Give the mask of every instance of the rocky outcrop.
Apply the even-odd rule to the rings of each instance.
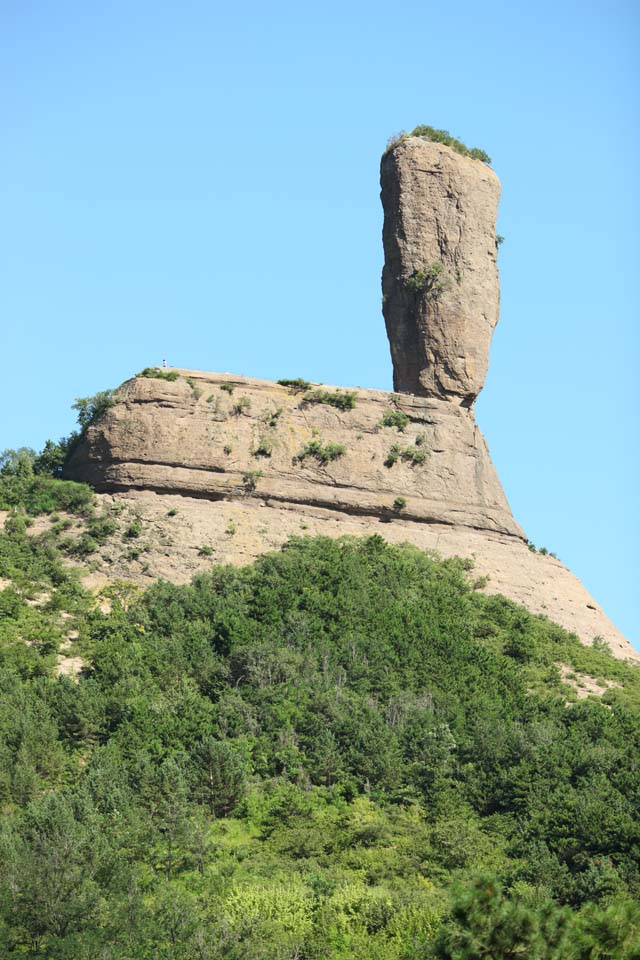
[[[512,515],[473,414],[473,405],[486,376],[490,343],[499,308],[495,222],[500,189],[498,178],[483,162],[459,155],[448,147],[416,137],[404,137],[383,156],[381,177],[384,212],[384,314],[392,352],[395,393],[277,384],[233,376],[181,370],[136,377],[119,388],[118,402],[87,430],[67,466],[66,476],[92,484],[106,501],[114,499],[144,527],[144,547],[124,554],[112,546],[102,551],[105,576],[164,576],[175,581],[189,578],[213,554],[218,562],[243,563],[283,543],[291,534],[380,534],[394,542],[407,541],[448,556],[470,557],[487,591],[504,594],[578,634],[585,643],[600,635],[620,657],[635,657],[634,651],[577,580],[557,559],[532,553]]]
[[[398,513],[419,523],[437,523],[500,533],[524,540],[524,535],[512,516],[483,439],[470,411],[441,400],[367,390],[355,390],[355,407],[344,410],[312,397],[320,392],[328,401],[346,396],[344,391],[324,387],[301,393],[266,381],[183,370],[177,381],[138,377],[119,388],[120,401],[90,428],[67,467],[67,476],[91,483],[98,490],[148,489],[158,492],[176,492],[213,500],[229,497],[257,497],[268,502],[329,508],[343,513],[387,519]]]
[[[490,342],[499,313],[496,225],[500,186],[497,176],[484,162],[463,156],[446,146],[417,137],[404,137],[383,156],[381,166],[381,195],[384,211],[383,237],[385,260],[382,278],[384,316],[392,354],[395,391],[445,399],[470,408],[483,386],[487,371]]]
[[[632,648],[570,571],[557,558],[531,553],[520,528],[513,519],[472,412],[448,401],[358,389],[354,408],[345,410],[304,399],[305,395],[266,381],[181,370],[178,381],[134,377],[120,388],[120,401],[89,429],[68,466],[67,477],[93,483],[105,505],[114,507],[124,532],[134,520],[141,532],[134,542],[119,536],[91,559],[95,577],[148,581],[159,576],[181,583],[214,562],[247,563],[265,551],[280,547],[290,535],[381,535],[392,543],[409,542],[445,556],[463,556],[473,560],[472,578],[482,578],[486,592],[501,593],[573,631],[589,644],[596,635],[604,638],[618,657],[636,657]]]

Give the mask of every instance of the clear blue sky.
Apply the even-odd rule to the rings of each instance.
[[[72,429],[71,401],[110,386],[164,357],[173,365],[265,377],[302,376],[330,383],[390,388],[391,368],[380,308],[381,230],[378,159],[389,135],[422,122],[441,127],[489,152],[504,186],[498,231],[506,237],[501,249],[502,317],[494,341],[488,382],[477,413],[516,516],[533,541],[559,553],[636,645],[640,646],[640,520],[638,506],[639,240],[638,7],[632,2],[445,3],[406,2],[218,3],[211,0],[98,2],[6,0],[1,5],[0,107],[5,142],[0,153],[0,309],[3,322],[0,391],[0,447],[41,444]]]

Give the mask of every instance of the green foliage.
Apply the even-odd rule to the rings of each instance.
[[[118,402],[120,398],[116,391],[109,389],[97,393],[93,396],[76,399],[71,408],[77,412],[77,421],[83,433],[87,428]]]
[[[164,381],[174,382],[179,379],[179,373],[175,371],[154,367],[145,367],[137,376],[145,378],[152,378],[166,380]]]
[[[405,497],[400,496],[395,498],[393,504],[393,508],[395,512],[402,512],[406,507],[407,502]]]
[[[191,377],[187,377],[186,380],[192,391],[193,395],[196,400],[200,399],[204,391],[196,385],[195,380]]]
[[[385,412],[381,421],[381,425],[387,427],[393,427],[397,428],[399,432],[403,433],[410,422],[409,416],[401,411],[396,409],[390,409]]]
[[[420,448],[424,442],[424,438],[420,435],[415,442],[415,446],[402,447],[398,444],[394,444],[390,449],[385,461],[385,466],[391,467],[400,461],[406,462],[412,465],[421,465],[425,463],[427,458],[427,452]]]
[[[259,479],[261,479],[263,475],[263,471],[248,471],[242,474],[242,479],[244,487],[247,492],[252,492],[256,489]]]
[[[273,450],[273,442],[267,437],[261,437],[253,453],[254,456],[259,457],[264,457],[268,458],[271,457]]]
[[[308,442],[297,455],[296,460],[302,462],[308,457],[314,458],[324,465],[341,457],[346,453],[346,448],[341,444],[331,442],[324,444],[321,439],[317,438]]]
[[[249,412],[251,408],[251,401],[249,397],[245,396],[241,396],[234,402],[232,410],[235,415],[242,415]]]
[[[208,545],[201,545],[198,550],[198,555],[204,557],[208,557],[213,556],[215,552],[214,548]]]
[[[354,409],[356,403],[357,393],[339,390],[337,391],[327,391],[318,389],[306,392],[303,398],[304,403],[312,403],[327,404],[335,407],[343,411]]]
[[[438,262],[432,262],[417,270],[405,281],[405,288],[416,297],[423,295],[428,299],[437,300],[450,286],[450,281],[444,271],[444,266]]]
[[[5,450],[0,456],[0,509],[6,510],[19,509],[31,516],[63,510],[72,513],[85,513],[90,509],[93,499],[93,493],[90,487],[83,484],[60,480],[43,472],[42,455],[36,456],[32,450],[22,448],[18,450]]]
[[[382,538],[296,539],[246,568],[214,567],[182,587],[160,581],[145,592],[123,584],[110,590],[111,612],[102,612],[64,566],[52,534],[29,537],[20,503],[0,537],[0,578],[12,581],[0,594],[0,953],[10,960],[31,956],[48,960],[148,960],[162,957],[183,960],[290,960],[304,957],[336,960],[426,960],[481,957],[497,960],[631,960],[638,957],[639,917],[640,672],[597,645],[588,648],[555,625],[504,599],[474,592],[467,562],[436,559],[410,546],[390,546]],[[86,666],[75,682],[53,675],[57,652],[71,626]],[[620,685],[578,702],[559,674],[558,664]],[[94,535],[110,525],[106,516],[95,522]]]
[[[293,379],[281,379],[277,381],[278,384],[289,388],[290,392],[293,393],[306,392],[312,387],[311,383],[302,378],[295,378]]]
[[[135,539],[139,538],[142,532],[142,524],[140,519],[134,519],[125,529],[123,535],[126,539]]]
[[[277,408],[276,410],[269,412],[265,413],[262,418],[269,428],[275,429],[283,412],[283,408]]]
[[[427,125],[419,125],[411,131],[410,136],[420,137],[435,142],[441,143],[453,149],[464,156],[480,160],[487,164],[491,164],[491,159],[487,153],[479,148],[469,148],[459,140],[451,136],[447,130],[440,130]]]
[[[224,383],[220,385],[220,390],[225,392],[231,395],[234,393],[235,388],[233,384],[228,383]]]

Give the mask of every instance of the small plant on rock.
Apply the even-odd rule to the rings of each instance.
[[[196,385],[194,379],[191,377],[187,377],[186,381],[191,388],[195,399],[197,400],[201,397],[203,392],[201,388]]]
[[[343,411],[354,409],[356,403],[357,393],[339,390],[337,391],[313,390],[304,394],[303,403],[315,403],[331,405]]]
[[[405,498],[401,496],[399,496],[394,499],[393,508],[394,512],[399,513],[403,511],[406,507],[407,502]]]
[[[224,383],[220,385],[220,390],[232,395],[234,392],[235,386],[229,383]]]
[[[400,433],[404,432],[410,421],[409,416],[397,409],[390,409],[385,412],[381,421],[381,425],[385,427],[395,427]]]
[[[166,381],[173,382],[179,379],[179,374],[175,371],[170,371],[155,367],[146,367],[136,376],[147,378],[161,379]]]
[[[249,397],[245,396],[241,396],[233,405],[233,413],[236,415],[242,415],[246,413],[250,410],[251,406],[251,401]]]
[[[321,439],[315,439],[308,442],[295,459],[300,462],[302,462],[309,457],[314,458],[324,465],[339,458],[345,454],[346,449],[342,444],[332,443],[323,444]]]
[[[450,286],[450,279],[446,276],[444,267],[441,263],[434,261],[413,273],[405,282],[405,289],[417,297],[423,294],[428,300],[437,300]]]
[[[268,438],[262,437],[260,440],[256,448],[253,453],[253,456],[270,458],[273,451],[273,443]]]
[[[412,447],[402,447],[398,444],[394,444],[389,451],[384,463],[389,468],[396,464],[399,460],[415,465],[421,465],[426,461],[427,453],[423,450],[416,446]]]
[[[258,481],[263,475],[262,471],[248,471],[243,474],[243,483],[244,487],[247,492],[252,492],[256,489]]]
[[[307,391],[311,388],[311,383],[302,378],[286,379],[287,378],[276,381],[280,385],[289,388],[290,392],[295,394],[296,393]]]

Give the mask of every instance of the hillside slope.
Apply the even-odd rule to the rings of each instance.
[[[66,477],[92,484],[110,510],[121,511],[120,525],[141,524],[135,546],[121,538],[109,542],[92,560],[99,578],[125,577],[148,582],[159,576],[181,583],[205,566],[207,554],[219,562],[246,563],[300,533],[330,535],[378,533],[392,543],[409,542],[447,557],[460,556],[474,561],[474,574],[487,592],[502,594],[577,633],[586,644],[601,636],[617,656],[634,658],[638,655],[576,578],[558,559],[532,551],[512,515],[471,410],[444,400],[356,388],[346,391],[314,384],[308,390],[224,374],[173,370],[169,382],[164,371],[127,381],[117,392],[118,402],[89,427],[65,469]],[[334,407],[348,396],[353,407]]]

